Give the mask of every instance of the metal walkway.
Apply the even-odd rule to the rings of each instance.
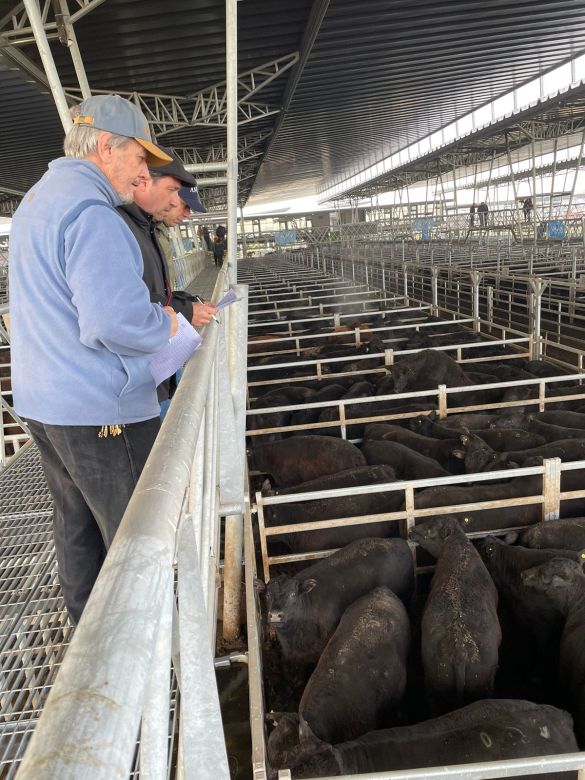
[[[9,780],[15,777],[26,748],[69,645],[74,629],[68,618],[58,580],[52,536],[52,501],[43,475],[37,447],[29,442],[0,476],[0,779]],[[219,270],[213,265],[204,269],[188,288],[204,296],[211,296]]]

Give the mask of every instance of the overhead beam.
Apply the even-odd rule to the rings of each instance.
[[[0,46],[20,46],[35,43],[34,27],[36,23],[32,21],[25,2],[20,2],[0,20]],[[60,6],[50,0],[40,0],[39,7],[40,22],[48,39],[54,39],[59,37],[60,18]],[[75,0],[79,10],[69,16],[69,21],[72,25],[95,8],[102,4],[106,0]]]
[[[191,95],[184,96],[137,92],[119,92],[119,94],[132,100],[142,110],[149,122],[156,136],[160,137],[184,128],[205,127],[225,128],[227,124],[227,97],[226,82],[221,82]],[[279,113],[280,107],[254,101],[250,99],[269,84],[292,68],[298,60],[298,52],[292,52],[280,58],[262,64],[253,69],[238,75],[237,81],[238,91],[238,125],[244,125]],[[75,88],[68,88],[67,92],[74,95],[80,92]],[[106,90],[93,90],[93,94],[108,94]]]

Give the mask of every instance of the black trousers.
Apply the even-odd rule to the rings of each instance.
[[[74,623],[78,622],[133,491],[160,427],[159,417],[146,421],[122,426],[120,435],[98,438],[100,426],[60,426],[48,425],[32,420],[28,421],[32,436],[40,452],[43,469],[53,500],[53,531],[60,582],[68,612]]]

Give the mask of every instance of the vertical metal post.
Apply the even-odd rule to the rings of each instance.
[[[70,20],[69,9],[68,10],[67,0],[59,0],[60,9],[63,16],[63,23],[67,36],[67,46],[69,49],[82,95],[84,99],[91,97],[91,92],[83,64],[73,25]]]
[[[67,102],[49,45],[37,0],[23,0],[43,65],[65,133],[72,127],[72,120]]]
[[[532,168],[532,201],[533,209],[532,207],[533,227],[533,245],[536,249],[537,241],[537,222],[536,199],[536,160],[534,136],[531,142]]]
[[[585,131],[584,129],[582,136],[578,158],[576,162],[575,173],[573,183],[567,208],[567,214],[570,212],[575,191],[576,187],[577,180],[583,157],[584,148],[585,142]]]
[[[474,321],[474,329],[477,333],[480,329],[479,306],[479,292],[480,274],[476,271],[472,271],[470,274],[472,286],[472,314]]]
[[[247,242],[246,238],[244,218],[243,208],[244,207],[240,206],[240,229],[242,248],[242,257],[246,259],[247,253]]]
[[[227,113],[227,223],[228,234],[227,257],[229,263],[231,283],[235,283],[237,279],[237,201],[238,167],[237,149],[238,133],[237,30],[237,0],[226,0],[226,91]]]
[[[433,316],[438,316],[438,269],[435,265],[431,269],[431,277],[432,299],[432,307],[431,311]]]

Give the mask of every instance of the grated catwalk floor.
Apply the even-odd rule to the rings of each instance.
[[[32,443],[26,445],[0,477],[0,776],[2,780],[14,777],[51,686],[61,664],[73,631],[66,614],[57,576],[51,529],[51,499],[42,473],[38,451]]]

